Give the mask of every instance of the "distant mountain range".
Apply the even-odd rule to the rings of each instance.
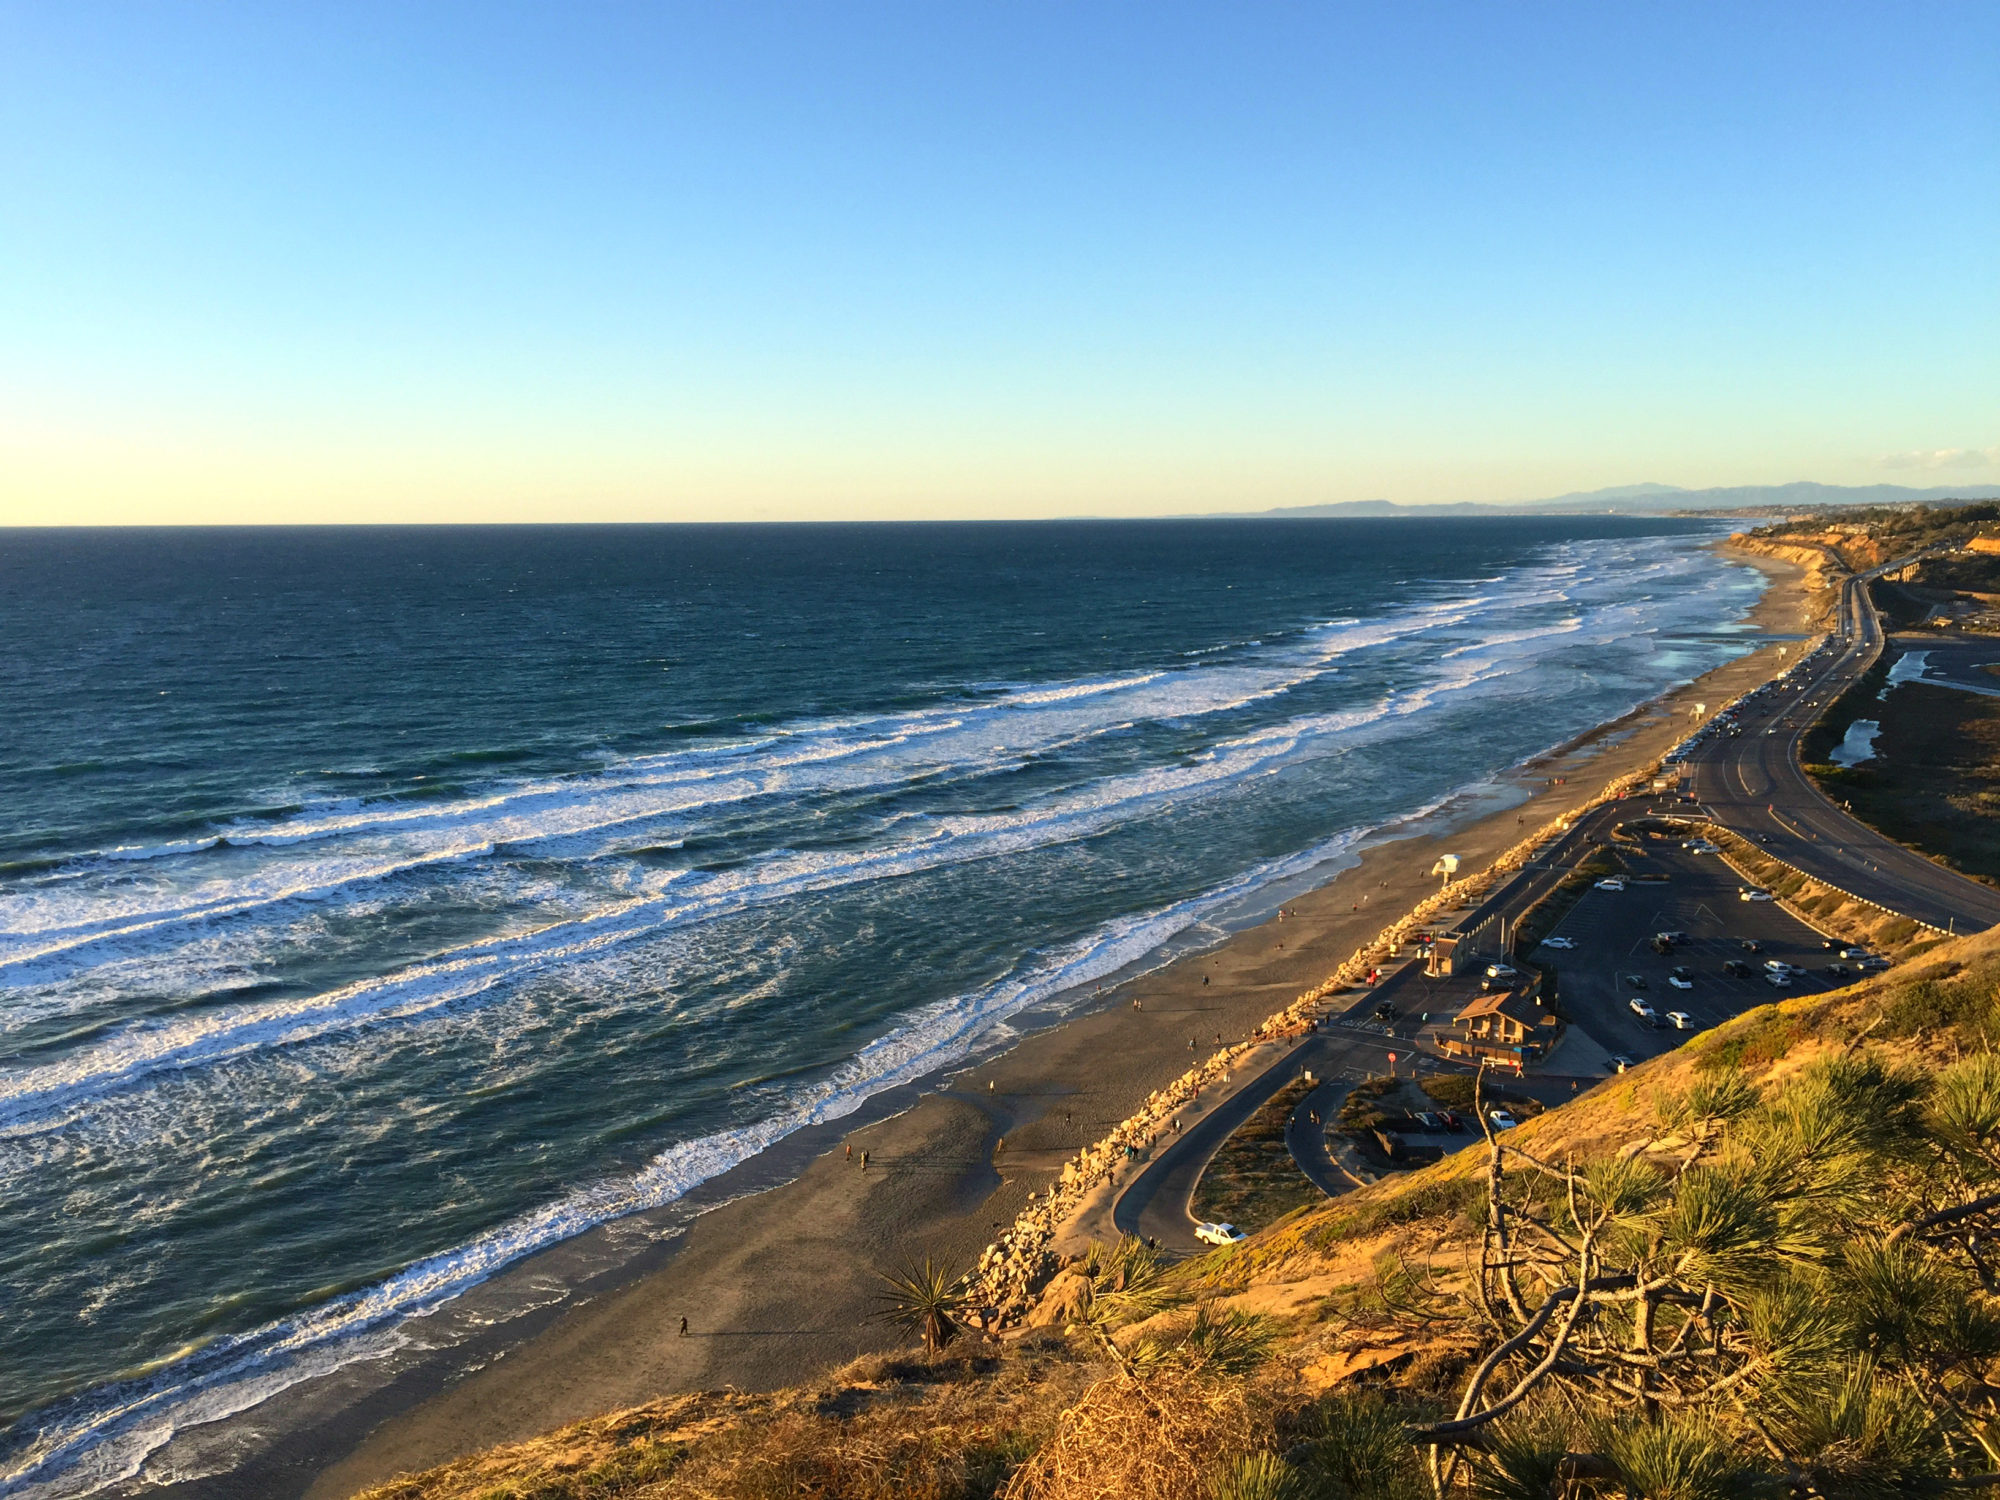
[[[1229,513],[1237,515],[1351,518],[1603,513],[1646,515],[1711,511],[1783,511],[1798,507],[1875,505],[2000,498],[2000,485],[1968,485],[1920,489],[1888,484],[1840,486],[1801,481],[1780,485],[1691,489],[1650,482],[1565,494],[1543,500],[1503,503],[1464,502],[1426,505],[1406,505],[1386,500],[1353,501]]]

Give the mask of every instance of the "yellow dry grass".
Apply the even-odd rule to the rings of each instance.
[[[1219,1465],[1234,1457],[1251,1452],[1267,1428],[1247,1381],[1209,1380],[1177,1372],[1134,1382],[1121,1376],[1100,1381],[1064,1414],[1054,1435],[1014,1476],[1003,1493],[1006,1500],[1207,1500]]]

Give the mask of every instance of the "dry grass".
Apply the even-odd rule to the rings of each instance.
[[[360,1500],[786,1500],[990,1500],[1024,1458],[1053,1433],[1063,1410],[1102,1372],[1079,1351],[1059,1341],[1040,1340],[999,1361],[990,1349],[863,1357],[815,1387],[766,1395],[706,1394],[675,1398],[567,1427],[530,1442],[496,1450],[370,1490]]]
[[[1271,1431],[1269,1418],[1245,1381],[1214,1381],[1175,1372],[1137,1381],[1111,1377],[1093,1386],[1065,1413],[1053,1437],[1016,1473],[1005,1491],[1007,1500],[1207,1500],[1220,1465],[1256,1449]]]

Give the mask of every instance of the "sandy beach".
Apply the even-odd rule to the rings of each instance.
[[[881,1103],[896,1113],[806,1142],[812,1154],[792,1181],[722,1203],[671,1244],[498,1337],[478,1368],[449,1382],[423,1367],[362,1402],[311,1419],[277,1401],[256,1422],[264,1434],[281,1433],[264,1454],[230,1473],[169,1488],[186,1494],[341,1497],[393,1476],[671,1392],[726,1386],[754,1389],[793,1384],[858,1355],[901,1343],[899,1332],[875,1320],[877,1273],[927,1254],[964,1268],[1077,1148],[1097,1139],[1219,1041],[1238,1042],[1434,888],[1431,865],[1447,849],[1477,870],[1523,834],[1590,799],[1606,782],[1654,760],[1684,732],[1692,703],[1716,706],[1777,670],[1777,646],[1768,645],[1512,771],[1477,797],[1364,840],[1357,863],[1285,903],[1283,915],[1105,992],[1101,1004],[950,1080]],[[1794,564],[1737,555],[1765,570],[1771,583],[1749,622],[1768,635],[1795,636],[1809,629],[1809,604]],[[521,1286],[552,1273],[540,1256],[496,1278]],[[717,1201],[732,1190],[726,1179],[710,1186]]]

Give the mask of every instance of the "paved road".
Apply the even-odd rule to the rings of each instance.
[[[1773,856],[1850,894],[1943,930],[1964,934],[2000,924],[2000,891],[1972,882],[1891,841],[1848,816],[1820,793],[1800,767],[1797,744],[1820,712],[1878,659],[1885,639],[1865,585],[1868,580],[1911,559],[1900,560],[1843,582],[1837,631],[1786,678],[1747,700],[1739,717],[1740,735],[1713,735],[1688,755],[1696,797],[1718,822],[1765,845]]]
[[[1353,1086],[1352,1080],[1335,1078],[1326,1080],[1300,1100],[1288,1122],[1286,1144],[1294,1162],[1311,1182],[1329,1197],[1339,1196],[1356,1185],[1335,1165],[1327,1146],[1326,1123],[1335,1120]]]
[[[1228,1136],[1302,1071],[1310,1070],[1320,1077],[1354,1079],[1387,1070],[1386,1052],[1399,1046],[1393,1038],[1322,1023],[1322,1030],[1306,1038],[1289,1054],[1175,1138],[1120,1195],[1113,1209],[1113,1224],[1120,1233],[1151,1237],[1170,1250],[1204,1249],[1194,1238],[1189,1199],[1202,1169]],[[1332,1181],[1340,1192],[1351,1186],[1327,1162],[1328,1180],[1313,1179],[1325,1190]]]

